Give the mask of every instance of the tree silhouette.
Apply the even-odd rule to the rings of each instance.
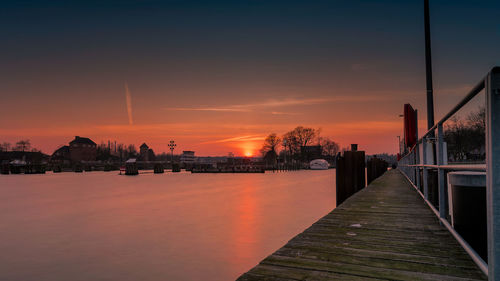
[[[16,145],[15,150],[25,152],[30,150],[31,145],[29,140],[21,140],[16,143]]]
[[[277,153],[277,148],[281,143],[281,138],[276,135],[278,134],[274,133],[273,133],[269,135],[268,135],[264,141],[263,147],[261,149],[262,156],[271,151],[273,151],[276,155]]]

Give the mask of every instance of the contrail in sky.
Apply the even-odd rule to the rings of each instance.
[[[133,125],[132,110],[131,95],[128,86],[127,82],[125,82],[125,91],[126,101],[128,116],[129,121],[129,125]]]

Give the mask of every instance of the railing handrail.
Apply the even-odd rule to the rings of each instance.
[[[472,90],[421,137],[416,142],[403,157],[398,160],[401,170],[435,213],[444,225],[464,248],[490,280],[500,280],[500,143],[496,142],[500,137],[500,67],[493,67],[490,72],[475,85]],[[450,171],[476,171],[486,172],[486,197],[488,245],[488,265],[453,228],[447,221],[447,207],[450,203],[449,198],[446,194],[446,174]],[[456,163],[448,164],[446,145],[444,141],[444,123],[478,95],[483,90],[485,90],[485,144],[486,164],[466,163]],[[435,206],[429,200],[430,189],[428,176],[430,170],[437,171],[438,200],[439,204]],[[423,188],[423,193],[418,188]]]
[[[417,140],[415,144],[411,147],[409,152],[403,156],[400,160],[404,158],[412,152],[417,145],[421,143],[425,139],[430,139],[426,137],[433,134],[436,129],[450,118],[456,113],[471,100],[481,92],[485,87],[485,83],[487,76],[481,79],[469,92],[463,99],[459,102],[443,117],[429,129],[425,132],[423,136]],[[492,72],[500,71],[500,67],[493,67],[491,71]]]
[[[432,127],[424,134],[420,140],[424,138],[436,130],[437,126],[445,122],[456,113],[465,105],[484,89],[485,85],[485,82],[486,78],[483,78],[460,102],[456,104],[454,108],[453,108],[442,118]]]
[[[439,168],[447,170],[454,170],[459,171],[457,170],[464,171],[486,171],[486,164],[461,164],[443,165],[423,164],[416,164],[412,165],[407,165],[405,166],[412,167],[418,167],[435,168],[435,169]]]

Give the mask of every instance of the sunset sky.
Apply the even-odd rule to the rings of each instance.
[[[176,151],[195,150],[197,155],[256,154],[265,136],[273,132],[282,134],[299,125],[322,129],[322,133],[344,146],[355,143],[370,154],[397,151],[397,136],[401,135],[403,103],[410,103],[419,110],[420,128],[425,128],[425,78],[423,30],[423,1],[185,1],[14,1],[3,3],[0,12],[0,142],[15,142],[20,139],[30,139],[34,146],[49,154],[78,135],[89,137],[98,143],[109,139],[138,146],[146,141],[157,153],[168,150],[167,143],[172,139],[178,143]],[[436,114],[437,120],[495,65],[500,65],[500,1],[431,1],[431,14]]]

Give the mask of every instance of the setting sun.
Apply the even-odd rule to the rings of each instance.
[[[256,152],[259,148],[261,144],[261,142],[247,141],[248,142],[244,142],[239,145],[241,152],[244,156],[249,157],[255,156],[255,150]]]

